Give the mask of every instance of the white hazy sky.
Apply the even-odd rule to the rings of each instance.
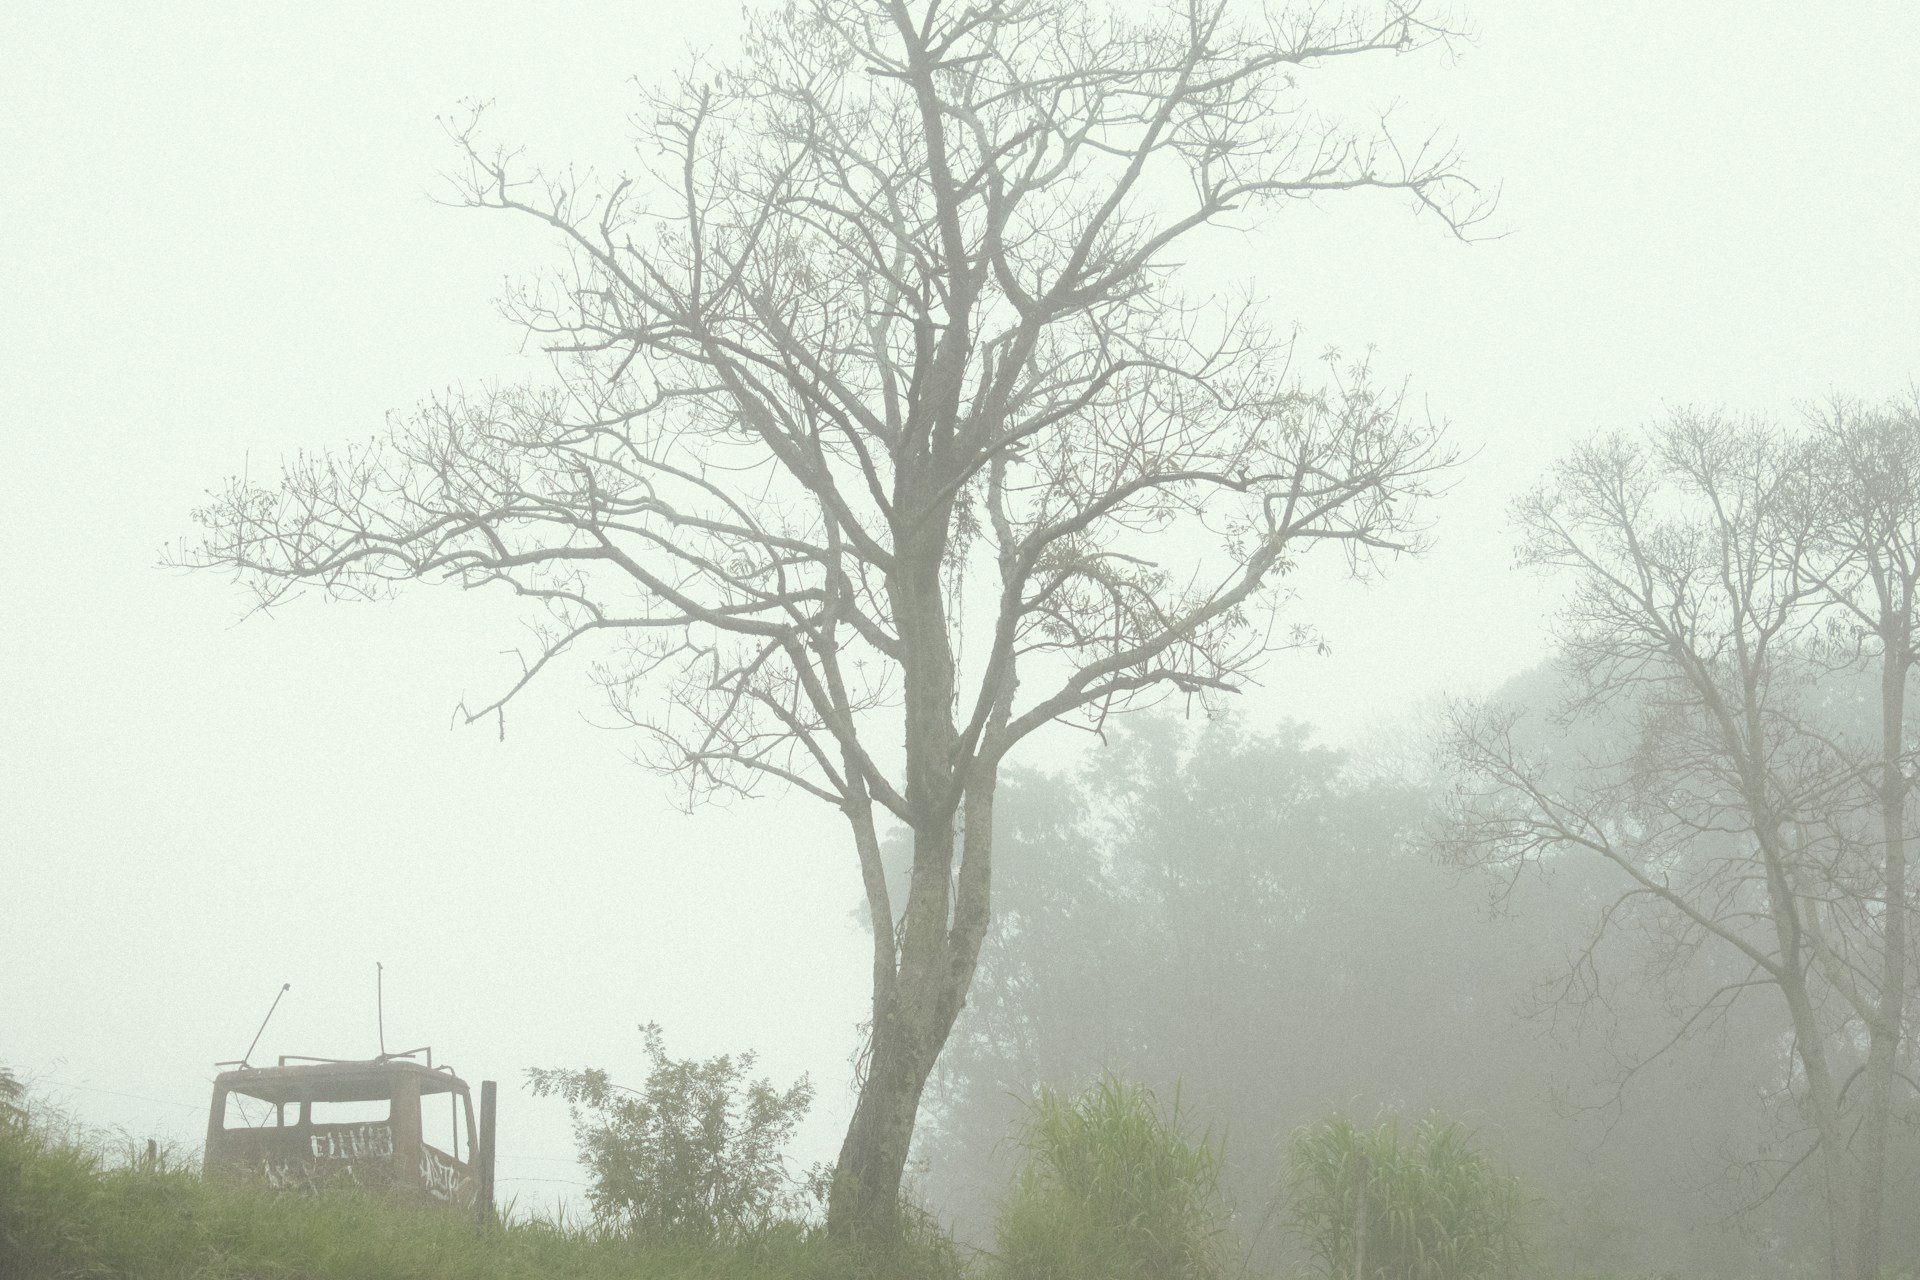
[[[530,230],[428,199],[453,155],[435,120],[469,98],[492,98],[491,130],[541,159],[620,168],[633,79],[661,79],[698,47],[724,54],[736,22],[732,4],[120,4],[13,0],[0,8],[0,470],[0,1056],[95,1120],[190,1143],[199,1135],[213,1060],[238,1056],[282,981],[294,985],[256,1055],[371,1053],[373,962],[387,964],[390,1046],[430,1042],[468,1077],[503,1080],[503,1192],[543,1201],[575,1179],[563,1114],[519,1092],[525,1066],[591,1063],[641,1074],[639,1022],[658,1020],[681,1055],[755,1047],[779,1080],[810,1070],[821,1089],[805,1155],[830,1157],[849,1107],[846,1061],[866,997],[857,876],[829,816],[799,798],[679,816],[654,778],[629,765],[585,684],[563,674],[516,703],[506,734],[447,727],[460,695],[497,688],[516,623],[500,602],[441,590],[375,607],[307,603],[248,621],[228,584],[155,567],[203,491],[232,471],[361,437],[435,388],[520,371],[518,337],[489,306],[503,279],[546,260]],[[1234,250],[1234,261],[1318,347],[1368,345],[1478,452],[1440,514],[1436,552],[1363,589],[1316,581],[1304,604],[1334,645],[1331,658],[1283,657],[1248,701],[1253,716],[1307,718],[1339,742],[1437,692],[1485,690],[1542,654],[1543,588],[1509,573],[1504,506],[1572,436],[1698,402],[1775,414],[1833,390],[1888,397],[1920,375],[1919,7],[1903,1],[1640,0],[1588,5],[1491,0],[1459,5],[1480,35],[1462,54],[1376,62],[1360,94],[1456,132],[1476,176],[1504,184],[1505,240],[1463,247],[1386,200],[1292,210]]]

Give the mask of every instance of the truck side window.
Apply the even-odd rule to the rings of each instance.
[[[467,1131],[469,1102],[465,1095],[454,1090],[441,1094],[428,1094],[421,1098],[423,1141],[458,1161],[466,1162],[472,1159]]]
[[[280,1110],[274,1103],[229,1090],[225,1100],[222,1127],[227,1130],[245,1130],[277,1127],[280,1123]],[[298,1124],[298,1102],[286,1106],[286,1124]]]

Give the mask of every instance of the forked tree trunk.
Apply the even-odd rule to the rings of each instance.
[[[998,770],[987,762],[970,768],[959,832],[947,823],[934,832],[916,833],[915,862],[897,952],[879,937],[875,943],[896,962],[877,978],[869,1059],[854,1113],[835,1168],[828,1203],[828,1231],[836,1238],[886,1246],[899,1239],[903,1176],[925,1087],[969,993],[989,919],[993,809]],[[888,928],[888,915],[876,911],[871,922],[876,930]]]
[[[943,577],[953,498],[944,477],[903,469],[896,507],[926,512],[900,540],[886,584],[902,652],[906,803],[913,816],[913,858],[905,905],[896,921],[879,859],[871,810],[863,804],[847,813],[864,848],[870,926],[875,932],[875,989],[868,1066],[829,1191],[827,1228],[833,1237],[886,1246],[899,1237],[902,1181],[924,1088],[970,990],[989,917],[993,801],[997,783],[997,754],[975,743],[963,746],[953,720],[956,681]],[[989,735],[1005,722],[1016,682],[1009,670],[994,693]]]

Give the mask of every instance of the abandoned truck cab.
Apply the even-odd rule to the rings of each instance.
[[[492,1107],[487,1105],[481,1132],[476,1131],[469,1086],[446,1066],[432,1067],[430,1051],[424,1064],[405,1054],[360,1061],[280,1059],[278,1067],[242,1067],[221,1072],[214,1081],[205,1149],[206,1175],[263,1181],[282,1188],[312,1188],[343,1182],[421,1196],[485,1214],[492,1203]]]

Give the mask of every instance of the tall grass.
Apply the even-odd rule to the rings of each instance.
[[[779,1223],[725,1243],[638,1239],[548,1222],[516,1222],[482,1233],[468,1215],[345,1188],[316,1195],[276,1192],[269,1187],[201,1178],[191,1163],[163,1159],[156,1166],[115,1160],[108,1148],[39,1116],[25,1124],[0,1125],[0,1275],[4,1280],[137,1277],[144,1280],[609,1280],[957,1280],[962,1274],[953,1248],[925,1232],[888,1258],[867,1257],[840,1248],[805,1223]]]
[[[1210,1280],[1225,1273],[1227,1213],[1220,1188],[1222,1157],[1203,1135],[1198,1140],[1185,1134],[1177,1100],[1164,1114],[1150,1089],[1108,1077],[1074,1099],[1043,1088],[1033,1107],[1021,1142],[1029,1157],[1000,1218],[995,1270],[1001,1280]]]
[[[1309,1248],[1318,1271],[1340,1280],[1510,1280],[1528,1269],[1532,1260],[1524,1223],[1526,1204],[1518,1180],[1471,1147],[1470,1135],[1457,1123],[1430,1116],[1405,1136],[1396,1118],[1365,1129],[1337,1116],[1296,1133],[1291,1146],[1291,1223]]]

